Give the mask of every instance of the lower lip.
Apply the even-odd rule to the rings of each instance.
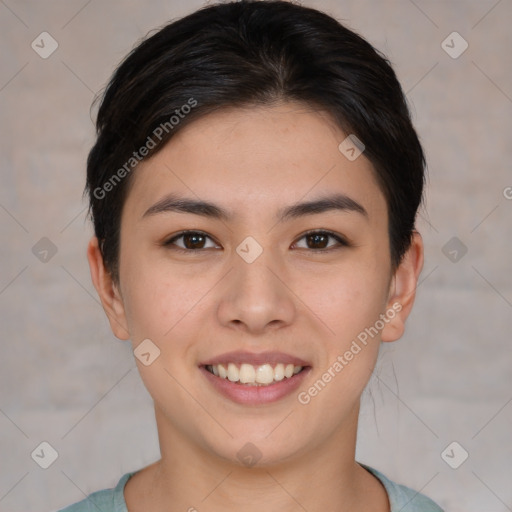
[[[215,376],[204,367],[199,368],[216,390],[226,397],[235,402],[241,404],[252,405],[265,404],[275,402],[293,393],[301,384],[311,368],[307,367],[300,372],[289,378],[285,378],[281,381],[267,385],[252,385],[234,383],[226,379]]]

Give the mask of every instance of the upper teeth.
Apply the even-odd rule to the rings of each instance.
[[[222,378],[226,378],[232,382],[238,382],[246,384],[269,384],[275,381],[282,381],[285,377],[289,378],[298,373],[304,368],[301,366],[295,366],[292,364],[286,364],[279,363],[273,368],[269,363],[258,366],[254,366],[246,363],[241,364],[239,368],[235,363],[229,363],[226,365],[221,364],[215,365],[210,365],[205,367],[215,375]]]

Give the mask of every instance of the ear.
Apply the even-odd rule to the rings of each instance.
[[[100,298],[102,305],[109,320],[112,331],[116,337],[122,340],[128,340],[130,336],[127,326],[124,304],[120,292],[112,279],[110,273],[106,270],[97,237],[93,236],[88,245],[87,253],[92,281]]]
[[[387,313],[393,311],[396,314],[392,317],[390,313],[387,314],[389,319],[382,331],[381,336],[382,341],[387,342],[398,340],[403,335],[405,328],[405,322],[411,311],[414,303],[418,278],[423,267],[424,257],[424,251],[422,238],[419,232],[414,230],[410,247],[404,256],[402,261],[395,273],[391,282],[386,309]]]

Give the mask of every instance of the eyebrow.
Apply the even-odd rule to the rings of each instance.
[[[318,214],[334,210],[346,212],[355,212],[360,214],[368,219],[368,214],[365,208],[361,204],[344,194],[339,193],[332,195],[327,195],[311,201],[294,204],[280,209],[277,213],[276,218],[278,222],[283,222],[308,215]],[[172,193],[165,196],[152,206],[142,215],[141,220],[148,217],[163,213],[174,212],[193,214],[225,221],[229,221],[233,219],[233,214],[217,204],[211,202],[178,196]]]

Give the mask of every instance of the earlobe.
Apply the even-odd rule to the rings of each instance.
[[[424,255],[423,243],[422,238],[419,232],[414,231],[412,237],[411,244],[394,275],[391,283],[389,296],[386,311],[393,311],[393,315],[389,314],[389,321],[382,330],[381,337],[382,341],[387,342],[394,341],[400,338],[403,334],[405,330],[405,322],[411,311],[414,303],[418,279],[423,267]]]
[[[110,274],[105,267],[102,255],[99,246],[99,242],[96,236],[93,236],[88,244],[87,253],[92,281],[98,294],[110,324],[113,334],[118,338],[122,340],[128,340],[130,336],[127,326],[124,304],[118,288],[113,281]]]

